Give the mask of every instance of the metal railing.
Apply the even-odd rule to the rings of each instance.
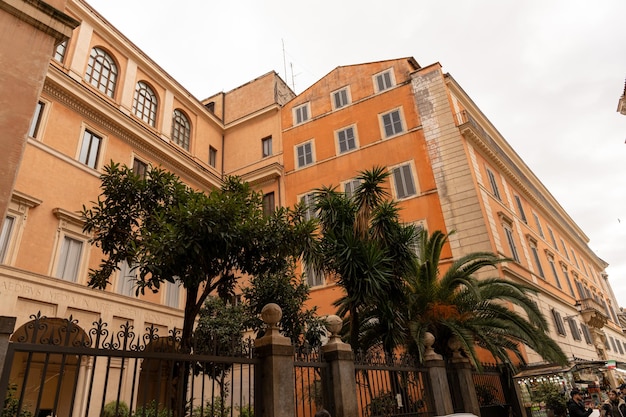
[[[4,369],[0,378],[0,400],[4,397],[4,404],[10,404],[13,415],[18,417],[43,416],[67,417],[76,416],[95,417],[99,416],[112,417],[154,417],[185,416],[198,417],[253,416],[254,396],[254,369],[258,361],[252,357],[252,342],[248,341],[224,352],[201,350],[211,354],[186,354],[177,352],[180,345],[179,330],[173,329],[168,335],[160,336],[156,327],[148,327],[143,335],[136,334],[132,325],[127,322],[114,331],[108,331],[106,322],[93,322],[93,328],[86,331],[73,319],[48,318],[39,314],[13,334],[13,341],[9,345]]]
[[[430,388],[427,383],[427,375],[425,370],[419,367],[417,361],[409,355],[389,355],[370,353],[368,354],[357,354],[355,364],[357,392],[357,399],[360,411],[360,417],[399,416],[433,416],[435,413],[432,405]]]

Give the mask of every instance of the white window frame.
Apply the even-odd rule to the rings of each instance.
[[[337,110],[345,107],[349,105],[352,101],[349,87],[347,86],[331,92],[331,102],[333,110]],[[337,105],[337,100],[336,98],[339,93],[341,98],[342,93],[345,93],[345,103],[342,97],[340,105]]]
[[[495,174],[490,168],[486,167],[486,170],[489,181],[491,187],[492,195],[498,199],[498,200],[502,201],[502,199]]]
[[[85,283],[85,278],[87,274],[87,269],[89,254],[89,247],[88,243],[90,236],[83,233],[83,227],[84,223],[81,217],[77,214],[61,208],[55,208],[52,213],[58,218],[59,222],[55,239],[55,248],[49,272],[50,276],[56,277],[59,271],[59,267],[62,261],[61,257],[66,238],[76,241],[81,243],[79,258],[76,269],[76,276],[66,281],[80,283]]]
[[[381,137],[385,139],[389,139],[406,133],[407,129],[402,107],[398,107],[379,114],[379,123],[380,127]],[[397,121],[389,120],[393,123],[391,125],[393,132],[388,135],[385,126],[385,122],[384,118],[387,116],[390,116],[394,113],[398,113],[399,120]],[[397,130],[395,125],[398,121],[401,125],[399,130]]]
[[[293,125],[299,125],[311,120],[310,102],[305,103],[297,106],[293,108],[292,113],[293,111]]]
[[[262,155],[263,159],[273,155],[273,139],[272,134],[261,139],[261,143]]]
[[[303,262],[302,266],[303,270],[306,280],[308,287],[320,287],[325,285],[325,274],[322,272],[314,272],[313,268]]]
[[[11,230],[7,230],[7,236],[4,237],[5,240],[4,247],[0,249],[4,252],[4,256],[0,260],[0,264],[10,265],[14,265],[22,238],[23,232],[26,226],[29,210],[40,205],[43,201],[18,191],[14,191],[9,202],[7,213],[5,217],[10,217],[12,220]],[[5,220],[2,218],[2,227],[5,228]]]
[[[355,124],[336,130],[335,135],[336,151],[338,155],[345,154],[355,150],[359,148],[358,137],[357,132]],[[351,130],[352,132],[352,137],[353,147],[348,147],[349,141],[347,137],[347,132]],[[341,151],[341,134],[344,134],[344,138],[346,150]]]
[[[212,146],[209,146],[208,161],[209,166],[216,168],[217,164],[217,153],[218,153],[217,149]]]
[[[85,167],[96,170],[100,169],[102,165],[102,162],[105,158],[102,156],[105,154],[107,141],[107,136],[100,131],[87,124],[83,123],[81,127],[81,134],[79,139],[75,158],[79,163]],[[96,136],[100,138],[100,142],[98,151],[96,159],[93,167],[87,164],[88,161],[81,161],[81,157],[83,145],[85,138],[85,134],[87,131]]]
[[[296,168],[299,169],[315,164],[315,149],[313,139],[305,142],[298,144],[294,147],[294,151],[296,164]],[[306,146],[310,147],[310,161],[307,163],[306,152],[303,154],[304,158],[304,162],[302,165],[300,162],[300,148],[304,149]]]
[[[317,218],[318,214],[312,205],[313,201],[312,200],[315,195],[315,191],[311,191],[304,194],[302,194],[297,197],[299,202],[306,205],[305,220],[309,220],[313,218]]]
[[[413,161],[408,161],[397,165],[389,167],[390,176],[393,183],[393,188],[394,198],[397,200],[404,200],[419,195],[420,191],[419,190],[418,179]],[[407,172],[407,167],[410,174],[413,188],[413,192],[407,188],[406,180],[405,176]],[[399,170],[403,184],[398,184],[396,177],[396,170],[399,169]],[[398,186],[402,186],[404,194],[400,194]]]
[[[180,294],[180,285],[176,279],[174,283],[165,280],[165,293],[163,297],[163,304],[166,306],[178,309],[180,308],[180,303],[181,299]]]
[[[116,292],[119,294],[131,297],[135,297],[136,294],[135,289],[137,275],[137,271],[132,269],[132,266],[125,261],[123,261],[118,264],[119,270],[117,275]]]
[[[394,68],[388,68],[378,73],[373,75],[372,80],[373,78],[374,90],[377,94],[378,93],[388,90],[392,88],[396,85],[395,75],[393,69]],[[381,88],[379,80],[382,80],[385,85]],[[388,80],[389,84],[388,85],[385,79],[385,75],[388,75]]]
[[[52,104],[48,101],[41,98],[37,101],[37,105],[29,126],[28,137],[41,141],[44,133],[44,129],[47,124],[48,115],[51,105]]]
[[[346,195],[348,198],[352,198],[357,188],[362,182],[360,179],[356,178],[352,178],[350,179],[342,182],[342,187],[343,191]]]

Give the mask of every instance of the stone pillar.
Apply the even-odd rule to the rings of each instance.
[[[0,68],[0,106],[3,110],[0,114],[0,149],[2,149],[2,164],[0,164],[0,227],[4,220],[26,143],[29,128],[55,46],[55,42],[60,42],[68,38],[79,22],[63,13],[67,0],[49,0],[45,2],[41,0],[0,0],[0,54],[2,61]]]
[[[2,375],[5,365],[10,338],[15,329],[16,317],[0,316],[0,375]],[[3,401],[8,387],[0,383],[0,401]]]
[[[325,407],[331,408],[330,410],[332,417],[351,417],[359,415],[356,394],[356,384],[354,360],[354,354],[349,344],[343,343],[338,335],[342,326],[342,319],[335,315],[327,316],[326,325],[331,334],[330,340],[326,345],[322,346],[322,353],[329,366],[332,385],[329,390],[326,391],[330,393],[329,405],[325,403]]]
[[[457,375],[459,383],[460,396],[463,400],[463,411],[475,414],[476,415],[480,415],[480,407],[472,374],[472,367],[468,358],[462,356],[461,351],[461,344],[456,338],[452,338],[448,343],[448,345],[452,351],[451,364]]]
[[[265,336],[255,341],[255,350],[261,361],[260,369],[255,372],[255,399],[254,404],[256,416],[265,417],[292,417],[296,415],[295,404],[294,369],[294,349],[290,339],[280,334],[277,325],[282,316],[282,311],[277,304],[269,303],[262,310],[261,317],[268,327]]]
[[[447,375],[446,368],[442,355],[436,353],[432,346],[434,343],[434,337],[431,333],[427,332],[424,337],[423,342],[425,346],[424,365],[428,371],[428,382],[431,389],[431,396],[434,408],[434,414],[440,416],[451,414],[454,412]]]

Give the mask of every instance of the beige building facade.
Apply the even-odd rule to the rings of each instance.
[[[38,312],[49,317],[72,317],[85,327],[100,319],[116,328],[129,321],[137,330],[155,325],[163,335],[182,324],[182,291],[175,285],[166,285],[159,293],[135,296],[131,273],[124,264],[105,292],[86,287],[88,269],[97,268],[101,255],[83,231],[80,210],[98,198],[102,170],[111,161],[132,166],[138,173],[157,165],[173,172],[193,188],[207,191],[219,186],[225,175],[239,175],[263,192],[268,207],[287,206],[306,200],[315,188],[332,184],[349,193],[359,171],[378,165],[390,170],[389,194],[400,203],[402,218],[431,230],[455,231],[445,252],[447,262],[473,251],[492,251],[513,259],[496,273],[536,288],[534,298],[551,323],[551,333],[571,358],[589,361],[613,359],[626,362],[626,340],[617,316],[618,306],[605,274],[606,263],[590,250],[587,237],[458,84],[438,63],[422,67],[411,57],[336,68],[298,96],[272,71],[231,91],[219,93],[204,100],[197,99],[82,0],[52,3],[66,18],[61,34],[42,42],[42,51],[49,51],[39,84],[33,82],[19,114],[29,111],[33,118],[21,117],[21,133],[7,130],[0,140],[23,146],[19,154],[2,156],[12,178],[1,184],[7,200],[0,237],[0,315],[16,316],[18,329]],[[305,274],[311,286],[311,303],[319,306],[321,314],[334,314],[332,302],[340,296],[331,278]],[[0,85],[6,101],[7,83],[28,69],[18,66]],[[526,352],[529,363],[541,360],[532,352]],[[13,125],[12,119],[3,119],[0,125]],[[0,0],[4,7],[14,1]]]

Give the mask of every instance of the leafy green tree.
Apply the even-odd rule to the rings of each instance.
[[[275,273],[264,273],[251,277],[250,283],[243,290],[244,305],[247,311],[248,321],[247,325],[260,336],[263,334],[265,325],[260,318],[260,314],[264,306],[270,303],[277,303],[282,308],[282,318],[279,324],[283,334],[294,342],[306,342],[313,347],[321,344],[321,336],[325,328],[323,320],[316,315],[316,307],[309,309],[302,307],[309,298],[309,286],[296,277],[293,264],[287,264],[284,269]]]
[[[412,267],[415,255],[414,246],[416,242],[417,227],[400,223],[398,208],[395,203],[389,200],[389,195],[384,185],[389,175],[384,168],[375,167],[370,170],[361,171],[357,179],[361,182],[351,197],[330,186],[322,187],[316,191],[315,204],[320,226],[319,242],[308,247],[305,253],[305,261],[337,278],[335,283],[343,289],[343,296],[334,303],[338,308],[338,315],[347,321],[349,333],[349,342],[354,349],[366,349],[377,345],[391,353],[406,337],[406,329],[401,326],[405,323],[401,307],[403,302],[402,276]]]
[[[89,286],[102,289],[107,286],[111,275],[124,260],[138,272],[137,293],[147,290],[157,292],[164,282],[178,283],[186,290],[186,296],[181,343],[181,351],[190,351],[194,321],[209,294],[215,292],[224,298],[232,293],[239,273],[254,275],[281,270],[285,264],[299,256],[315,227],[311,222],[302,222],[302,213],[279,207],[270,216],[263,213],[261,194],[253,191],[248,184],[235,177],[226,178],[221,188],[205,193],[191,189],[173,174],[157,167],[150,169],[145,179],[137,175],[130,168],[111,162],[102,176],[101,195],[91,208],[83,207],[84,231],[93,233],[93,243],[101,249],[105,256],[99,268],[89,272]]]
[[[523,363],[523,358],[519,349],[521,343],[528,346],[548,361],[559,364],[567,364],[567,358],[557,343],[549,337],[547,321],[538,307],[527,295],[533,290],[525,285],[501,278],[477,279],[474,275],[483,268],[496,268],[498,263],[511,260],[486,252],[470,253],[453,261],[442,274],[441,253],[449,235],[436,231],[429,237],[426,231],[422,231],[420,254],[414,273],[406,276],[406,286],[408,317],[407,326],[410,332],[408,347],[423,358],[423,337],[426,332],[431,332],[435,337],[435,349],[439,354],[450,355],[448,343],[452,338],[456,339],[475,366],[480,367],[475,346],[485,348],[500,362],[514,369],[511,354]],[[520,308],[524,314],[517,313],[510,305]]]

